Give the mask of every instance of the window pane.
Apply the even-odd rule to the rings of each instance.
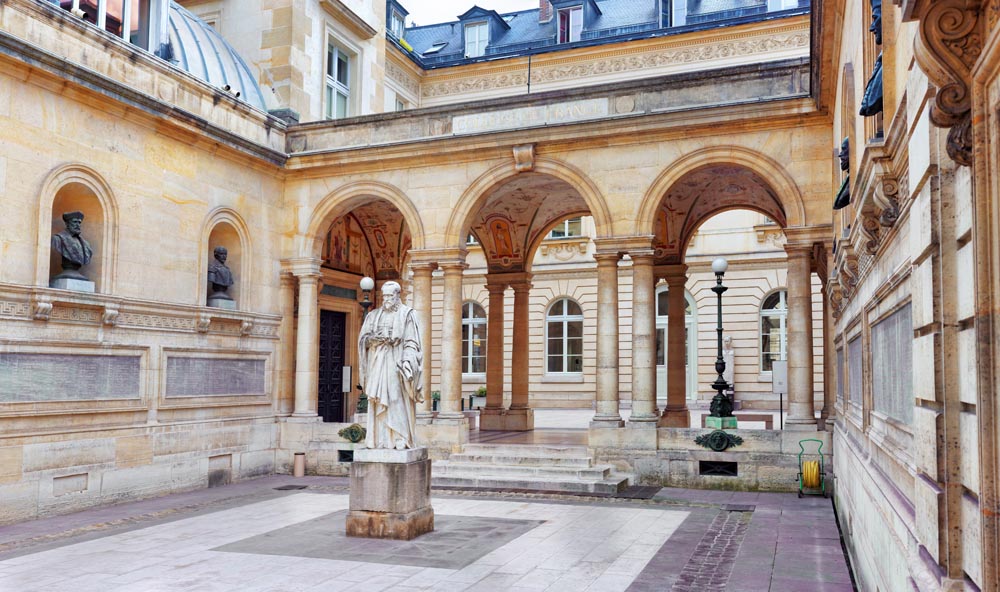
[[[547,341],[549,342],[548,351],[549,355],[561,355],[564,353],[563,346],[563,340],[560,338],[551,338]]]
[[[348,111],[348,100],[347,96],[339,92],[336,95],[336,118],[342,118],[347,117]]]
[[[551,356],[551,354],[548,358],[547,371],[552,373],[556,373],[564,371],[562,366],[563,360],[562,356]]]
[[[656,302],[657,312],[656,311],[657,316],[668,316],[668,291],[662,291],[657,294],[657,298]]]
[[[557,338],[562,338],[563,334],[563,322],[548,322],[548,336],[550,339]]]
[[[567,232],[567,236],[581,236],[582,232],[582,218],[572,218],[566,222]]]
[[[485,356],[480,356],[472,358],[472,364],[471,373],[485,373],[486,369],[486,360]]]
[[[580,40],[583,24],[583,14],[582,7],[571,9],[570,14],[570,23],[569,42],[575,42]]]
[[[462,355],[462,373],[466,373],[470,372],[470,358],[466,355]]]
[[[565,227],[565,223],[561,223],[555,227],[550,233],[550,238],[563,238],[566,236]]]
[[[582,355],[583,349],[583,340],[580,338],[567,338],[566,344],[567,348],[567,353],[571,355]]]
[[[327,75],[331,77],[335,77],[336,50],[333,45],[328,45],[327,54]]]
[[[572,321],[567,323],[566,328],[568,337],[580,339],[583,335],[583,323],[579,321]]]
[[[559,300],[551,307],[550,311],[549,316],[560,316],[564,315],[565,300]]]
[[[334,106],[334,89],[330,86],[326,86],[326,111],[325,115],[327,119],[332,119],[335,117]]]
[[[785,309],[783,296],[785,291],[779,291],[768,296],[764,301],[762,305],[762,310],[783,310]]]
[[[665,329],[659,328],[656,332],[656,364],[659,366],[665,366]]]
[[[346,55],[338,51],[337,60],[337,69],[336,76],[337,82],[349,88],[349,63]]]
[[[582,316],[582,311],[579,305],[575,302],[570,300],[566,300],[566,305],[567,313],[566,311],[567,316]]]
[[[479,319],[485,319],[486,317],[485,311],[483,307],[476,303],[472,303],[472,317]]]
[[[565,10],[559,12],[559,43],[566,43],[569,41],[570,29],[570,18],[569,11]]]
[[[582,372],[582,356],[570,356],[567,361],[568,365],[565,372]]]

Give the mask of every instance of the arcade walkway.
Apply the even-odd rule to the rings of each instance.
[[[208,592],[269,592],[358,590],[414,592],[420,590],[639,592],[731,590],[737,592],[853,591],[830,500],[822,498],[797,499],[796,495],[662,489],[636,499],[434,491],[437,530],[412,542],[346,539],[343,533],[348,487],[346,478],[272,476],[226,486],[0,527],[0,590],[60,592],[133,592],[194,590]]]

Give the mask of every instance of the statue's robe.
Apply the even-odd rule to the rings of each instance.
[[[398,440],[408,448],[415,448],[415,404],[423,401],[422,384],[422,357],[420,331],[413,308],[400,304],[394,312],[381,307],[368,314],[363,324],[359,339],[359,377],[362,388],[368,398],[367,431],[365,443],[368,448],[395,448]],[[405,376],[402,367],[407,361],[412,372],[409,378]]]
[[[883,111],[883,77],[882,54],[880,53],[874,66],[872,74],[866,86],[859,114],[866,117],[874,116]]]
[[[224,264],[220,263],[218,260],[214,260],[209,266],[208,275],[208,281],[210,282],[214,298],[222,297],[229,298],[227,291],[229,287],[233,285],[234,282],[231,270]]]
[[[89,264],[93,255],[93,251],[89,243],[80,236],[74,236],[69,232],[64,230],[56,234],[52,237],[51,244],[53,250],[57,252],[62,256],[64,269],[78,269],[83,266]]]

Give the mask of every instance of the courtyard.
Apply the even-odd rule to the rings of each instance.
[[[348,539],[343,535],[349,479],[281,475],[0,527],[0,589],[22,592],[240,591],[253,592],[378,590],[636,592],[729,590],[736,592],[854,591],[831,501],[821,497],[798,498],[795,494],[738,492],[632,487],[613,497],[434,489],[432,499],[437,518],[435,531],[411,541]]]

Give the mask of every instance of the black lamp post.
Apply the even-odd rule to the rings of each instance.
[[[370,298],[372,292],[375,287],[375,283],[373,279],[366,276],[361,279],[360,283],[360,287],[363,293],[363,300],[359,303],[363,311],[362,322],[363,322],[373,304]],[[356,387],[361,391],[356,409],[358,413],[367,413],[368,409],[368,399],[359,383]]]
[[[729,289],[722,284],[722,279],[728,267],[727,259],[719,257],[712,262],[712,269],[717,279],[717,285],[710,289],[717,294],[717,357],[715,365],[715,369],[718,375],[711,387],[718,392],[713,398],[711,404],[711,418],[732,418],[732,402],[725,393],[729,386],[724,377],[726,365],[723,356],[722,295]],[[720,427],[735,427],[734,422],[726,422],[718,421]]]

